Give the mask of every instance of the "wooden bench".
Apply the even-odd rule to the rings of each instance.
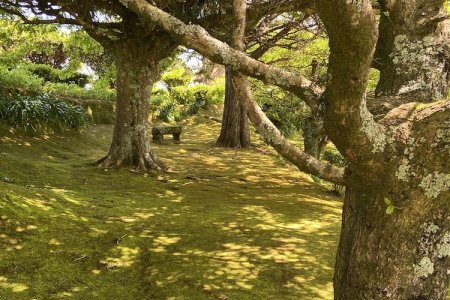
[[[162,144],[164,139],[164,135],[168,134],[172,134],[173,138],[176,142],[180,142],[180,138],[182,130],[182,126],[164,126],[158,127],[160,126],[154,126],[152,129],[152,136],[153,142],[157,143]]]

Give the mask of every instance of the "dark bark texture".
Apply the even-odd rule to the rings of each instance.
[[[321,115],[313,114],[305,120],[305,122],[303,129],[304,141],[304,149],[306,153],[318,159],[319,159],[323,149],[327,143],[328,139],[325,133],[323,125],[323,119]]]
[[[406,0],[386,1],[380,1],[381,12],[379,29],[380,35],[374,59],[374,67],[380,70],[380,80],[376,90],[376,96],[401,96],[404,100],[429,102],[435,99],[442,99],[447,97],[450,77],[450,23],[443,9],[443,0],[420,0],[414,1]]]
[[[249,147],[251,143],[249,125],[246,106],[244,101],[239,100],[240,97],[244,97],[246,95],[237,94],[234,85],[234,73],[228,66],[226,69],[226,81],[224,109],[222,123],[221,132],[217,142],[218,146],[230,148],[245,148]]]
[[[247,87],[240,87],[239,84],[248,84],[246,80],[239,80],[240,74],[232,71],[231,66],[226,66],[226,93],[224,105],[224,109],[221,132],[217,142],[218,146],[233,148],[244,148],[249,147],[251,143],[248,122],[247,111],[244,99],[240,99],[246,95],[237,92]],[[236,50],[244,52],[245,48],[246,12],[247,8],[245,0],[233,0],[233,28],[230,40],[230,45]]]
[[[148,130],[149,102],[152,87],[159,77],[159,61],[162,57],[155,51],[160,51],[157,47],[162,45],[153,41],[147,42],[138,38],[128,38],[115,43],[114,52],[114,56],[116,61],[117,75],[117,95],[116,116],[113,139],[108,155],[99,161],[99,166],[104,168],[113,167],[118,167],[123,165],[130,166],[138,170],[152,170],[161,171],[167,169],[151,148]]]
[[[388,147],[385,160],[389,166],[369,176],[354,174],[350,179],[344,203],[341,237],[337,258],[334,282],[335,288],[335,299],[418,299],[438,300],[447,298],[447,289],[449,284],[450,226],[449,202],[450,198],[450,175],[444,172],[450,170],[450,103],[440,103],[416,111],[415,105],[405,105],[392,112],[383,122],[387,126],[395,127],[398,142]],[[390,214],[386,214],[387,208],[392,205],[394,211]],[[442,149],[447,153],[442,155]],[[422,169],[426,164],[427,170]]]

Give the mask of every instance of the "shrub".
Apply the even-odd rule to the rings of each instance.
[[[322,155],[322,159],[334,165],[342,167],[346,166],[346,162],[344,158],[340,153],[338,150],[333,147],[334,148],[327,148],[323,151]],[[342,194],[344,190],[344,186],[333,184],[333,186],[332,190],[335,194],[340,195]]]
[[[224,103],[225,91],[225,82],[223,78],[218,80],[217,80],[208,86],[207,87],[206,101],[207,101],[206,105],[213,105],[222,104]]]
[[[161,120],[165,122],[172,123],[177,122],[183,119],[183,115],[181,110],[179,106],[176,102],[171,99],[168,99],[170,100],[162,104],[162,105],[159,109],[159,115],[158,115]]]
[[[88,75],[76,72],[69,72],[53,68],[49,65],[41,64],[30,64],[26,67],[30,73],[37,76],[41,78],[46,82],[59,83],[70,84],[74,84],[80,87],[84,87],[88,82],[89,77]]]
[[[37,76],[32,74],[25,68],[20,67],[12,69],[9,69],[5,67],[0,67],[0,86],[5,89],[14,90],[22,92],[30,92],[34,93],[42,91],[43,79]]]
[[[194,115],[198,113],[200,109],[205,109],[210,105],[223,103],[225,91],[223,84],[219,83],[209,85],[201,84],[190,86],[178,86],[174,87],[169,90],[159,88],[155,88],[152,93],[150,100],[150,103],[158,118],[166,122],[177,122],[188,116]]]
[[[87,124],[87,118],[85,110],[81,106],[68,104],[65,102],[51,97],[45,94],[34,96],[18,96],[12,97],[8,95],[2,94],[0,101],[0,120],[4,120],[11,126],[22,130],[28,132],[44,133],[49,132],[61,132],[69,130],[80,130]]]
[[[323,151],[322,158],[322,159],[332,164],[337,166],[344,167],[346,164],[346,162],[344,158],[337,149],[333,148],[327,148]]]

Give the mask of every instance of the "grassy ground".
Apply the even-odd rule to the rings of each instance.
[[[0,177],[13,183],[0,182],[0,299],[284,299],[332,299],[333,266],[340,224],[341,201],[275,156],[271,150],[260,143],[248,150],[225,150],[212,146],[220,128],[216,122],[203,119],[200,123],[192,121],[186,126],[181,145],[169,143],[157,147],[157,152],[164,161],[173,168],[173,173],[161,175],[136,174],[126,170],[101,170],[88,165],[106,153],[112,132],[111,126],[96,126],[81,134],[32,138],[18,138],[6,133],[0,134]]]

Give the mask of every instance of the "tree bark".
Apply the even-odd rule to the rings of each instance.
[[[108,154],[98,162],[101,168],[118,167],[124,165],[130,166],[138,170],[152,170],[161,171],[167,168],[156,155],[151,147],[148,130],[149,102],[152,87],[158,78],[159,74],[159,59],[152,58],[151,46],[137,38],[130,38],[116,43],[114,50],[117,72],[117,99],[115,124],[112,143]]]
[[[323,117],[316,113],[312,113],[305,121],[303,128],[304,148],[305,153],[309,154],[319,160],[323,149],[327,143],[328,139],[325,133],[323,125]]]
[[[245,148],[249,147],[251,143],[248,123],[247,110],[244,102],[241,98],[246,96],[237,92],[245,88],[237,86],[236,85],[247,83],[238,79],[239,74],[234,74],[230,66],[226,66],[226,91],[222,124],[221,133],[216,144],[219,146],[233,148]],[[231,36],[231,46],[235,49],[244,52],[245,48],[246,10],[246,4],[245,0],[233,0],[233,28]]]
[[[443,9],[443,0],[434,1],[424,0],[411,1],[407,0],[388,1],[384,0],[380,2],[381,11],[379,29],[380,35],[374,59],[374,67],[380,70],[380,79],[376,89],[376,96],[400,96],[405,99],[405,103],[409,100],[426,102],[446,98],[448,94],[450,75],[450,24]]]
[[[426,299],[433,300],[446,299],[449,284],[450,250],[450,174],[446,173],[450,167],[450,102],[440,102],[417,110],[415,103],[405,105],[393,111],[382,121],[383,125],[395,128],[397,142],[387,148],[385,158],[386,167],[369,175],[352,172],[345,197],[340,242],[338,250],[334,282],[336,299]],[[392,214],[387,214],[390,205]]]
[[[224,110],[223,114],[221,132],[217,142],[218,146],[230,148],[245,148],[249,147],[251,143],[249,125],[248,123],[247,110],[245,106],[245,102],[238,99],[244,95],[237,94],[234,85],[234,78],[233,71],[228,67],[226,67],[226,82],[225,95]]]
[[[359,178],[352,187],[348,188],[345,195],[341,233],[335,268],[334,287],[336,300],[361,299],[391,299],[395,300],[414,299],[427,299],[431,300],[446,299],[449,282],[447,272],[450,265],[445,253],[440,253],[444,247],[448,247],[450,241],[448,233],[449,223],[448,205],[444,202],[430,210],[425,204],[430,201],[423,196],[419,199],[415,195],[418,191],[413,188],[409,190],[408,196],[402,201],[415,203],[411,205],[395,203],[403,207],[395,209],[392,215],[387,215],[384,200],[384,186],[378,186]],[[417,214],[417,210],[421,208],[417,203],[421,203],[428,214]]]
[[[320,159],[320,155],[328,140],[324,128],[323,110],[321,105],[318,105],[315,110],[312,111],[310,115],[305,121],[303,128],[304,149],[305,153],[309,154],[318,159]],[[315,58],[312,62],[311,80],[316,80],[318,75],[317,73],[317,69],[319,65],[317,60]]]

